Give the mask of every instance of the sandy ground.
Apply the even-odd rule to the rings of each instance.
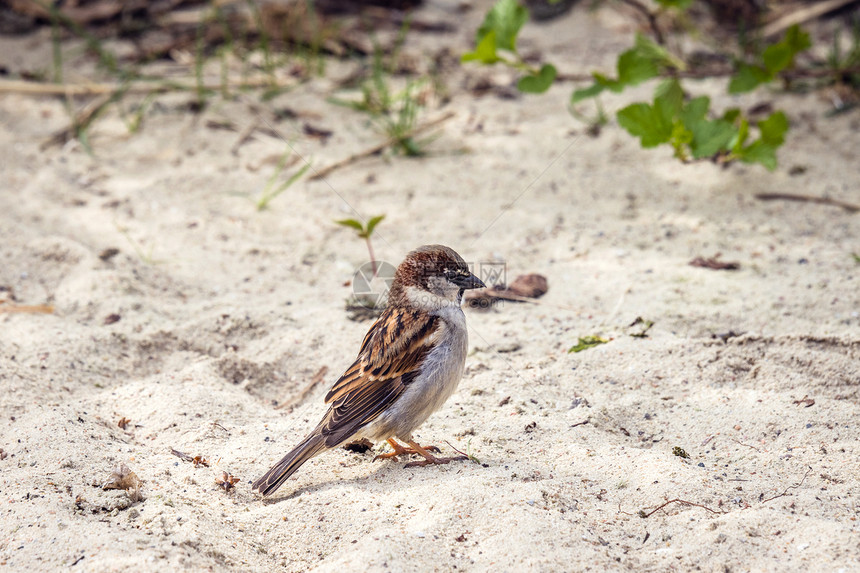
[[[860,202],[860,111],[827,119],[827,105],[817,94],[772,97],[794,124],[774,174],[753,166],[680,165],[666,150],[645,150],[614,125],[594,139],[564,109],[572,84],[557,85],[545,97],[500,97],[501,89],[477,98],[463,87],[481,79],[505,81],[502,70],[460,69],[445,77],[453,99],[446,107],[425,110],[424,121],[453,110],[428,158],[374,158],[334,172],[324,181],[302,180],[260,213],[244,195],[263,188],[284,142],[259,132],[233,152],[243,128],[264,117],[318,168],[374,145],[382,136],[359,114],[323,101],[355,64],[330,62],[326,75],[258,107],[217,98],[201,116],[187,111],[188,95],[162,95],[133,135],[113,107],[91,130],[92,157],[77,144],[39,148],[68,118],[57,99],[14,95],[0,96],[0,285],[9,305],[54,305],[54,314],[0,313],[0,565],[9,570],[537,571],[585,570],[860,571],[858,405],[860,398],[860,280],[858,215],[825,205],[756,201],[757,192],[807,193]],[[388,214],[374,238],[378,256],[395,264],[416,245],[438,242],[452,246],[471,262],[506,262],[508,280],[526,271],[543,273],[551,289],[538,305],[503,303],[486,312],[467,310],[471,341],[466,374],[455,396],[419,430],[419,441],[467,450],[481,462],[412,469],[365,454],[336,450],[307,463],[270,501],[261,501],[249,486],[315,424],[324,410],[322,394],[352,360],[370,323],[350,321],[344,309],[352,273],[367,260],[365,245],[331,220],[356,215]],[[616,15],[577,8],[569,17],[524,32],[526,48],[540,49],[569,73],[608,67],[629,41],[630,22]],[[50,44],[45,35],[0,40],[11,67],[49,62]],[[455,33],[411,36],[407,51],[445,44],[463,51],[483,11],[475,9]],[[133,502],[125,491],[100,489],[122,462],[143,480],[142,501]],[[301,119],[274,119],[273,111],[287,106],[334,133],[327,143],[302,135]],[[742,266],[734,273],[691,267],[691,258],[718,254]],[[326,379],[292,410],[274,408],[297,397],[324,365]],[[586,335],[602,335],[610,343],[573,355],[567,349]],[[655,322],[646,339],[631,336],[637,316]],[[210,460],[199,468],[171,454],[171,448]],[[215,483],[224,470],[240,480],[229,493]],[[610,111],[632,100],[635,94],[607,100]],[[704,93],[720,94],[720,82],[696,85]],[[444,4],[425,13],[445,18]],[[212,127],[226,119],[239,131]]]

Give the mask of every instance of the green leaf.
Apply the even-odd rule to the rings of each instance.
[[[575,104],[583,100],[593,97],[595,97],[604,91],[605,87],[598,83],[596,83],[587,88],[576,90],[573,93],[571,97],[571,104]]]
[[[497,54],[496,49],[496,32],[492,30],[477,43],[475,51],[461,55],[461,62],[476,61],[490,65],[496,63],[500,59]]]
[[[762,83],[768,82],[774,79],[778,73],[792,66],[797,54],[807,49],[811,46],[809,35],[796,25],[788,29],[782,40],[770,45],[762,51],[761,62],[764,65],[739,63],[737,72],[730,82],[729,93],[741,93],[750,91]]]
[[[683,105],[684,95],[683,90],[678,80],[673,78],[665,81],[658,85],[655,91],[655,106],[659,101],[672,119],[681,111]]]
[[[634,46],[634,50],[643,57],[649,59],[659,66],[681,69],[682,71],[686,67],[683,60],[673,55],[665,48],[654,41],[649,37],[637,32]]]
[[[346,219],[342,220],[335,221],[336,225],[337,224],[355,229],[360,232],[364,231],[363,225],[358,221],[354,219]]]
[[[765,143],[778,147],[784,143],[785,134],[789,127],[788,119],[782,111],[776,111],[767,118],[757,123],[761,134],[761,140]]]
[[[810,35],[802,29],[799,25],[795,24],[790,27],[786,32],[783,42],[790,46],[792,50],[796,53],[803,51],[811,47]]]
[[[741,117],[738,127],[738,130],[733,139],[729,145],[733,153],[737,155],[741,153],[744,145],[749,135],[749,122],[745,117]]]
[[[773,145],[765,143],[761,140],[757,140],[750,145],[742,149],[738,156],[740,160],[749,163],[759,163],[772,172],[777,166],[776,154],[775,153],[776,149]]]
[[[519,90],[524,93],[543,93],[548,90],[555,79],[557,74],[556,68],[550,64],[544,64],[536,75],[531,75],[525,76],[519,80],[517,86]]]
[[[516,53],[516,39],[520,29],[528,19],[528,11],[516,0],[498,0],[487,14],[481,26],[477,31],[476,44],[480,44],[481,40],[491,32],[495,32],[495,44],[498,49],[503,49]]]
[[[771,77],[775,76],[779,72],[789,67],[793,60],[794,55],[789,47],[781,43],[777,43],[769,46],[765,49],[762,55],[762,59],[766,70],[770,73]]]
[[[612,91],[619,92],[629,85],[637,85],[652,78],[657,76],[659,72],[658,66],[654,59],[642,53],[634,48],[626,51],[621,54],[617,62],[618,79],[614,86],[608,86]]]
[[[706,117],[711,102],[707,96],[701,96],[688,102],[680,114],[680,119],[692,135],[689,145],[693,158],[698,158],[710,157],[727,148],[737,131],[733,124],[721,119],[711,121]]]
[[[687,8],[692,4],[692,0],[655,0],[659,5],[664,8],[674,8],[678,9],[683,10]]]
[[[729,108],[723,113],[722,119],[728,122],[733,123],[740,118],[741,114],[741,110],[738,108]]]
[[[688,150],[693,139],[693,134],[682,122],[678,121],[673,124],[672,133],[669,140],[669,144],[673,147],[675,156],[682,161],[686,161],[689,157]]]
[[[373,217],[369,220],[367,224],[366,233],[368,237],[373,233],[374,229],[378,224],[380,222],[385,218],[385,214]]]
[[[635,103],[625,107],[616,114],[618,123],[633,135],[640,138],[642,147],[647,148],[653,147],[666,142],[672,137],[673,123],[665,117],[665,104],[659,109],[646,103]]]
[[[773,78],[764,68],[739,62],[736,74],[731,79],[728,90],[732,94],[746,93],[753,90],[761,84],[769,81]]]
[[[607,339],[597,336],[578,337],[578,343],[569,349],[568,353],[577,353],[590,348],[609,342]]]
[[[688,126],[693,135],[690,147],[694,158],[696,159],[715,156],[720,151],[727,150],[730,143],[737,133],[737,129],[731,124],[722,120],[708,121],[710,120],[703,120],[694,124],[694,126]]]

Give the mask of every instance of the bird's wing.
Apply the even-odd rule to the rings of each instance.
[[[335,384],[326,396],[326,402],[332,405],[320,425],[320,431],[325,438],[327,446],[332,447],[346,440],[360,428],[373,420],[395,401],[417,375],[425,358],[439,340],[439,333],[444,327],[440,319],[425,312],[399,308],[388,308],[371,328],[364,339],[357,359]]]

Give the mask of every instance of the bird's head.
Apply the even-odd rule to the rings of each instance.
[[[484,283],[470,271],[468,265],[459,254],[449,247],[438,245],[425,245],[410,252],[398,267],[389,294],[389,304],[414,307],[429,311],[437,310],[446,306],[455,305],[459,306],[465,290],[485,287]]]

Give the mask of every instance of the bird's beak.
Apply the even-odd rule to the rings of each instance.
[[[470,273],[467,275],[462,275],[457,277],[453,281],[457,286],[464,290],[480,288],[486,288],[486,285],[477,277],[474,274]]]

